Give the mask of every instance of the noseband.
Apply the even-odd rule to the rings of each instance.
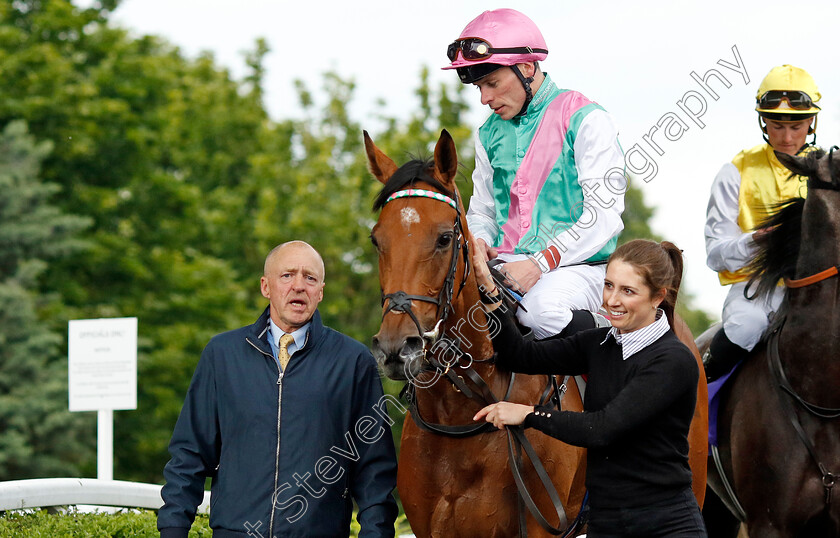
[[[434,191],[419,189],[409,189],[396,192],[387,198],[385,204],[393,200],[402,198],[415,197],[427,198],[443,202],[455,209],[456,215],[453,226],[453,238],[449,269],[442,286],[437,297],[408,294],[401,290],[388,294],[382,294],[383,318],[391,311],[408,314],[418,329],[418,334],[423,338],[423,348],[425,352],[427,342],[434,344],[440,336],[440,329],[452,310],[452,301],[454,293],[456,272],[458,267],[459,255],[463,249],[465,269],[458,291],[459,296],[465,285],[470,271],[469,244],[464,235],[460,207],[457,201],[443,194]],[[417,317],[411,308],[413,300],[431,303],[437,306],[437,320],[433,328],[429,331],[424,331]],[[384,307],[387,299],[388,305]],[[456,190],[456,200],[458,195]]]

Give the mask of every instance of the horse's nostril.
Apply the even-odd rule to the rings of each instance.
[[[424,343],[422,338],[418,336],[410,336],[405,338],[404,343],[400,351],[400,356],[404,358],[412,358],[422,353]]]

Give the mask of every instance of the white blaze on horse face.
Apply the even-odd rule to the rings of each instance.
[[[420,217],[416,210],[410,207],[406,207],[401,210],[401,222],[404,228],[408,231],[412,224],[416,224],[420,222]]]

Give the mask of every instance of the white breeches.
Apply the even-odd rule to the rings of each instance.
[[[773,293],[765,299],[749,300],[744,297],[745,282],[739,282],[731,285],[723,306],[722,319],[724,330],[730,341],[750,351],[754,348],[769,325],[773,315],[778,309],[784,297],[785,288],[781,286],[776,287]]]
[[[597,313],[602,303],[606,264],[600,265],[579,265],[567,267],[560,267],[548,273],[544,273],[539,280],[526,294],[521,302],[527,311],[520,308],[517,312],[517,319],[524,325],[533,329],[536,339],[542,339],[555,335],[562,331],[572,319],[571,310],[586,310]],[[505,261],[516,261],[527,259],[527,255],[509,254],[498,256]]]

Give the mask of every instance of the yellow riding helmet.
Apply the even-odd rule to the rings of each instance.
[[[763,118],[779,121],[798,121],[816,116],[821,108],[815,104],[821,99],[821,95],[813,78],[808,72],[800,68],[786,64],[772,69],[760,84],[756,97],[756,110]]]

